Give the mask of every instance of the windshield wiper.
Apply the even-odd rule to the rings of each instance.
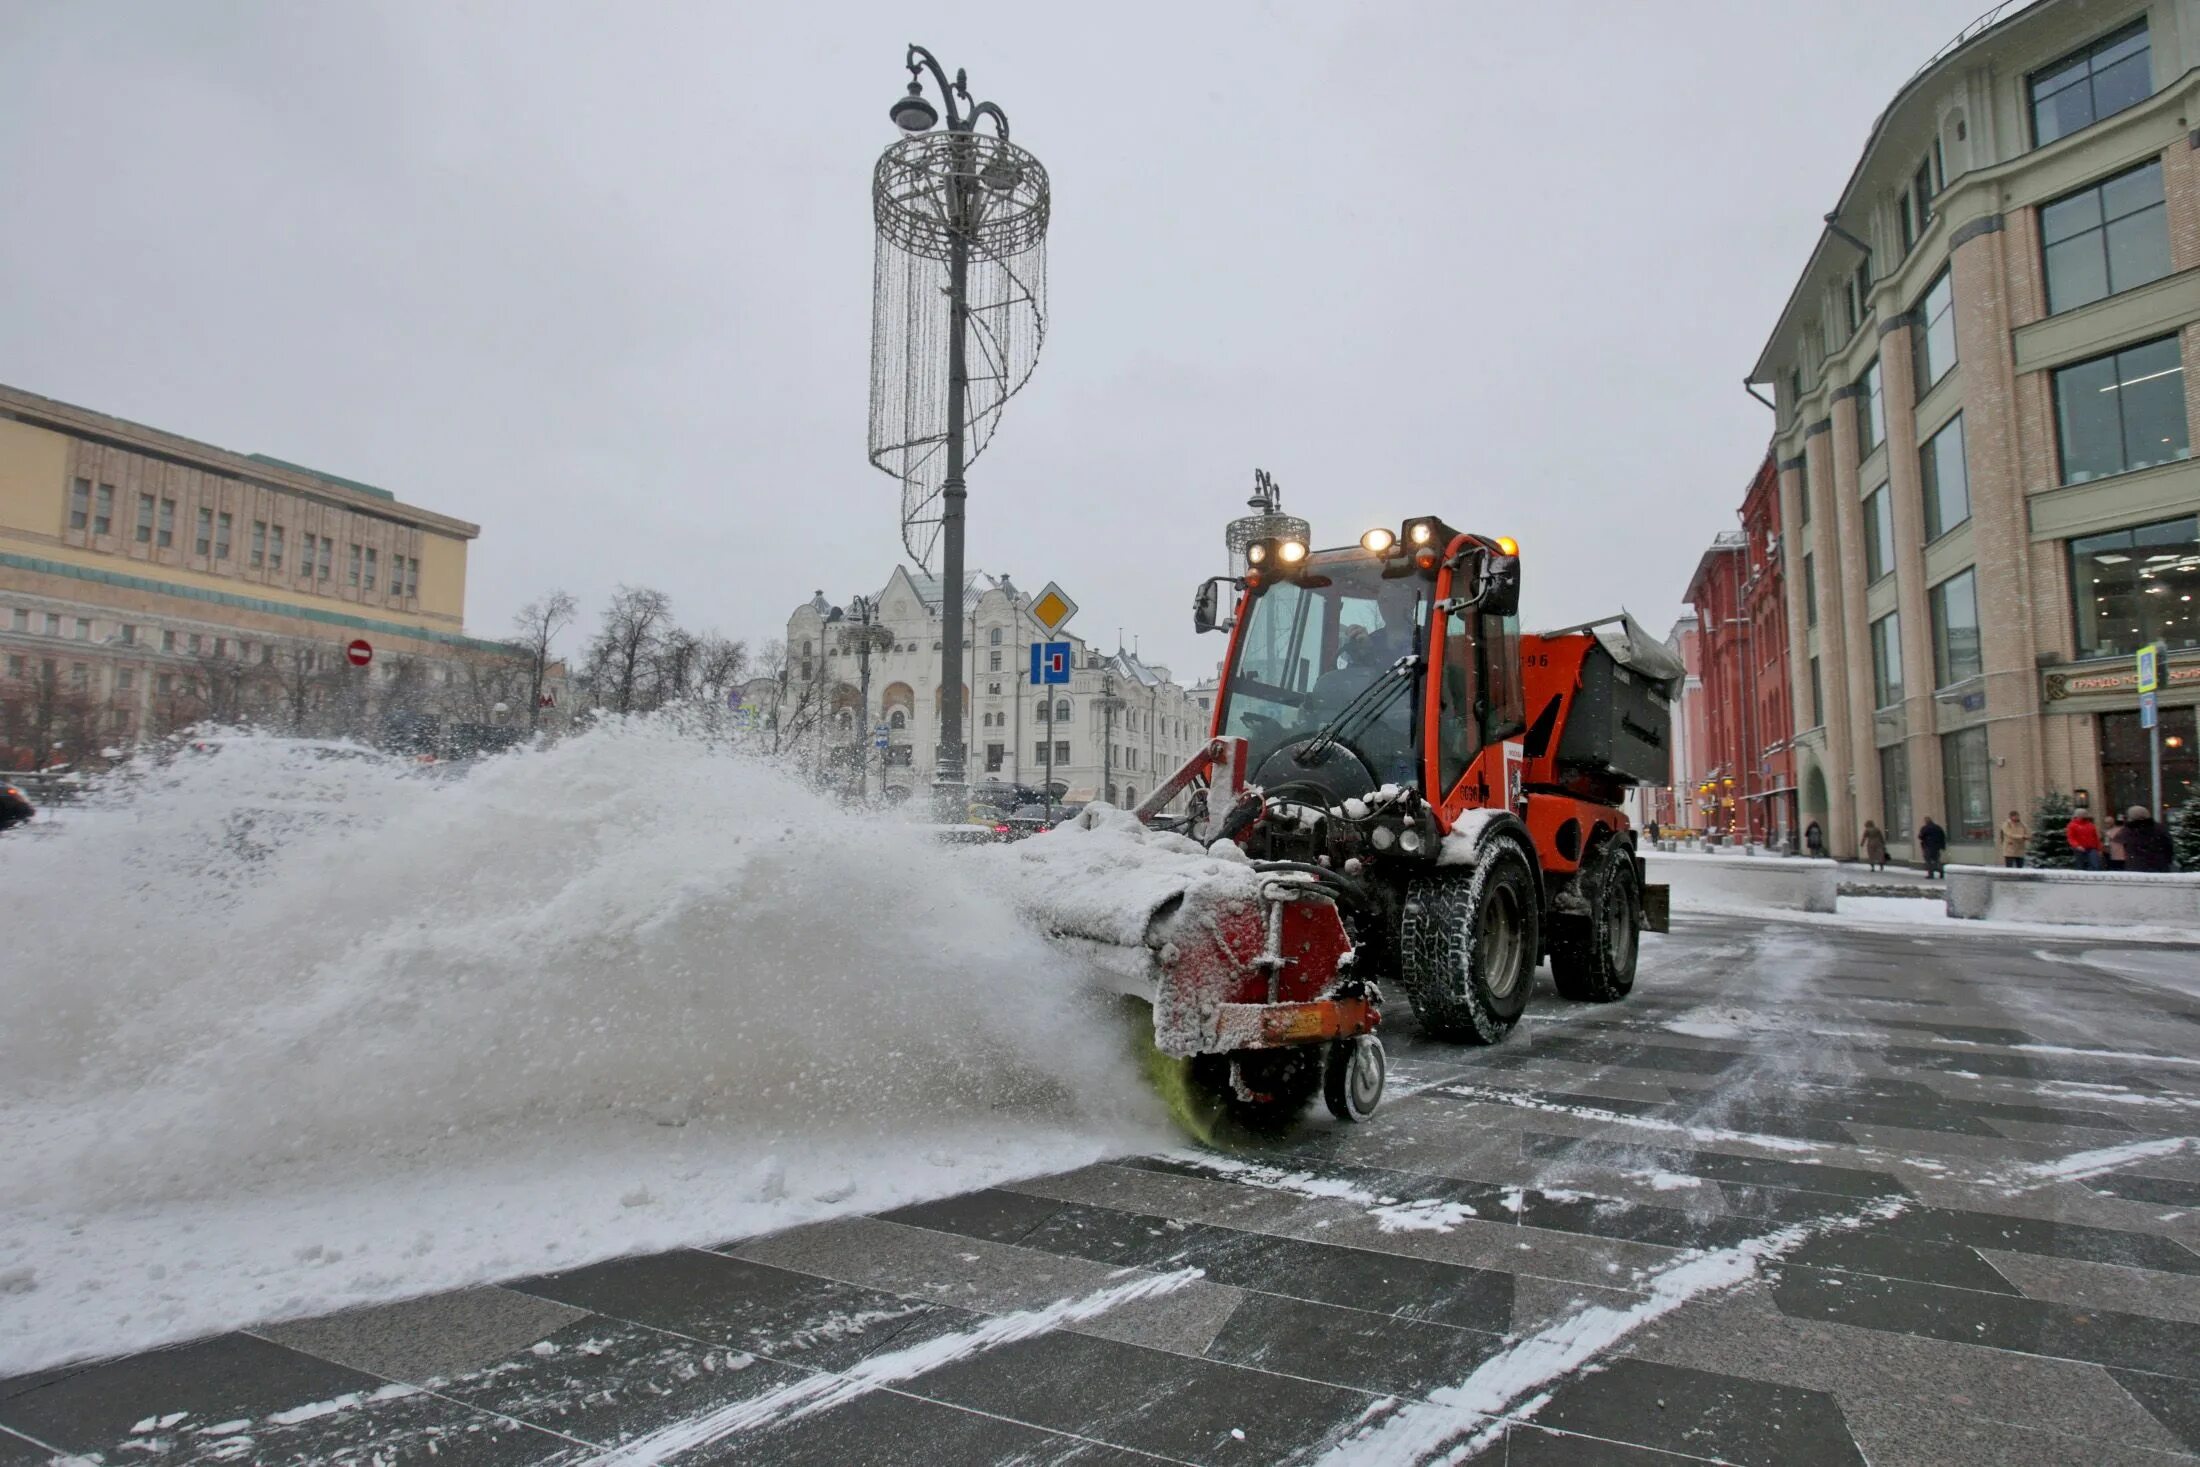
[[[1299,748],[1293,755],[1295,761],[1304,767],[1317,762],[1337,743],[1355,737],[1384,713],[1410,687],[1421,660],[1418,654],[1408,653],[1400,658],[1380,677],[1366,686],[1318,729],[1313,739]]]

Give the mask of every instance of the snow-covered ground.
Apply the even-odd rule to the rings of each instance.
[[[1109,1009],[1097,1007],[1001,893],[1002,870],[904,824],[837,808],[770,768],[666,727],[635,723],[489,761],[462,780],[426,780],[379,760],[331,760],[282,741],[235,737],[211,756],[185,758],[46,839],[0,842],[0,882],[10,894],[9,959],[0,998],[0,1375],[247,1324],[654,1248],[707,1243],[1065,1167],[1167,1138]]]

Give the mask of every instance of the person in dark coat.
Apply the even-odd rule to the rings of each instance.
[[[2174,868],[2173,846],[2168,830],[2153,819],[2146,807],[2134,806],[2127,813],[2122,825],[2124,857],[2124,869],[2134,872],[2171,872]]]
[[[1928,877],[1942,877],[1945,873],[1943,856],[1948,840],[1947,832],[1928,814],[1918,833],[1918,842]]]
[[[1818,822],[1812,820],[1806,828],[1804,835],[1804,841],[1807,852],[1811,857],[1818,858],[1825,856],[1825,849],[1822,831]]]
[[[31,819],[35,813],[35,808],[15,786],[0,786],[0,832],[10,829]]]

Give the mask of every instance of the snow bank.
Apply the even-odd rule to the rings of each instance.
[[[1836,864],[1828,860],[1806,858],[1773,860],[1753,857],[1680,854],[1659,851],[1646,854],[1648,882],[1669,884],[1674,910],[1737,911],[1785,910],[1830,913],[1835,910],[1838,881]]]
[[[64,839],[0,845],[0,880],[11,895],[10,966],[0,985],[0,1176],[0,1375],[68,1358],[644,1248],[710,1243],[838,1211],[874,1208],[1150,1142],[1151,1101],[1111,1037],[1116,1022],[1062,976],[1056,950],[999,899],[987,869],[912,828],[845,811],[770,769],[660,723],[635,722],[487,762],[463,779],[428,779],[382,760],[331,758],[286,741],[239,737],[142,779]]]

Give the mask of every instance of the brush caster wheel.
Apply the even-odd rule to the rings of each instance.
[[[1380,1104],[1387,1077],[1387,1060],[1380,1039],[1372,1034],[1335,1042],[1330,1046],[1324,1081],[1324,1100],[1331,1114],[1340,1122],[1357,1123],[1367,1119]]]

